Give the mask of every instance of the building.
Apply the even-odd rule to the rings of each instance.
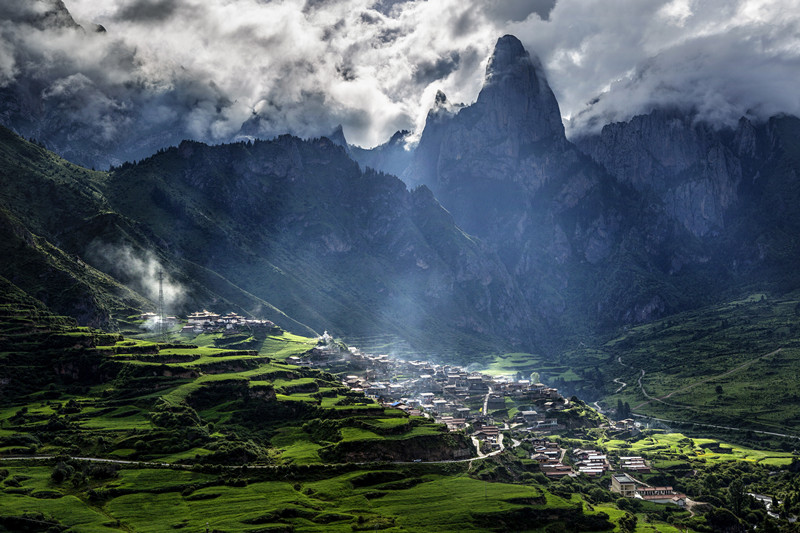
[[[684,494],[676,493],[670,485],[665,487],[641,487],[636,492],[635,497],[643,500],[658,503],[671,503],[682,506],[685,502],[686,497]]]
[[[651,471],[650,467],[646,461],[641,456],[622,456],[620,459],[620,468],[624,471],[643,473],[650,473]]]
[[[487,409],[492,410],[501,410],[506,408],[505,397],[501,394],[490,394],[487,403]]]
[[[619,494],[625,497],[630,497],[632,498],[636,496],[636,482],[627,475],[625,474],[615,474],[612,476],[611,491]]]
[[[571,466],[559,463],[554,464],[541,464],[540,467],[541,471],[549,478],[558,478],[566,476],[573,475],[574,473]]]
[[[481,440],[485,439],[495,441],[499,436],[499,428],[495,426],[490,425],[486,425],[477,429],[474,436]]]

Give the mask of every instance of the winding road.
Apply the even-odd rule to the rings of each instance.
[[[622,390],[627,386],[627,383],[621,381],[619,377],[613,379],[613,382],[619,384],[619,388],[615,390],[615,393],[619,393]],[[622,362],[622,357],[620,356],[619,355],[618,360],[619,364],[623,366],[629,366]]]
[[[58,457],[67,457],[73,460],[112,464],[179,469],[191,469],[199,465],[191,464],[192,465],[146,461],[138,461],[92,457],[74,456],[32,455],[30,456],[18,456],[0,457],[0,461],[43,461],[52,460]],[[417,464],[421,463],[428,464],[462,463],[485,459],[502,453],[506,448],[504,444],[504,435],[501,431],[498,436],[499,449],[483,455],[480,449],[480,441],[472,436],[472,441],[476,448],[478,456],[469,458],[433,461],[382,461],[339,463],[320,463],[326,466],[334,466],[346,464],[368,465],[373,464]],[[249,469],[272,469],[292,466],[293,465],[213,465],[233,469],[245,466]],[[521,442],[512,438],[512,448],[519,446]],[[213,466],[203,464],[199,466]]]
[[[800,439],[800,435],[785,434],[781,433],[764,431],[749,429],[726,426],[707,424],[691,421],[666,419],[644,415],[632,414],[633,417],[644,418],[661,422],[679,424],[687,424],[696,426],[705,427],[743,432],[750,432],[760,434],[796,439]]]
[[[775,350],[757,357],[723,373],[713,376],[708,377],[681,388],[675,390],[663,396],[658,397],[654,397],[648,394],[644,388],[642,382],[645,375],[645,369],[640,369],[641,374],[638,379],[638,385],[643,394],[648,400],[633,407],[634,410],[646,405],[652,401],[656,401],[672,407],[685,408],[690,407],[666,402],[665,400],[670,398],[675,394],[685,392],[695,387],[724,377],[739,371],[760,360],[777,354],[781,352],[783,348],[779,348]],[[621,364],[621,356],[619,360]]]

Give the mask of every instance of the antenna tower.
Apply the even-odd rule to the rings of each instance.
[[[159,283],[158,303],[157,314],[157,333],[159,340],[165,340],[166,329],[165,326],[165,313],[164,309],[163,286],[163,280],[164,276],[163,271],[159,269],[157,276]]]

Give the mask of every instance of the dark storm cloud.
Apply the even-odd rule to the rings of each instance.
[[[448,54],[433,61],[426,61],[418,64],[414,72],[413,81],[418,84],[427,84],[436,80],[445,78],[458,69],[460,61],[460,55],[457,51],[453,51]]]
[[[178,0],[136,0],[123,6],[117,13],[115,17],[117,20],[121,20],[133,22],[147,22],[164,21],[174,15],[179,6]]]
[[[485,3],[483,9],[489,18],[501,23],[506,22],[518,22],[523,21],[535,13],[541,20],[548,20],[551,12],[556,4],[556,0],[493,0]]]
[[[479,24],[479,20],[471,10],[464,10],[461,14],[456,16],[450,26],[452,35],[455,37],[461,37],[473,33],[475,27]]]

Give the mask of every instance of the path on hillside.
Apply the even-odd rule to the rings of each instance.
[[[681,393],[708,382],[722,378],[739,371],[760,360],[777,354],[781,352],[783,348],[779,348],[771,352],[767,353],[745,362],[740,365],[721,374],[705,378],[701,380],[673,391],[663,396],[658,397],[654,397],[648,394],[644,388],[642,381],[645,375],[645,369],[640,369],[641,374],[638,379],[638,385],[643,394],[648,400],[633,407],[632,409],[638,409],[652,401],[656,401],[672,407],[685,408],[691,407],[666,402],[664,400],[668,399],[674,395]]]
[[[484,415],[488,415],[488,404],[489,398],[493,391],[491,387],[488,387],[488,391],[484,399],[483,411],[482,411]]]
[[[249,469],[270,469],[294,466],[292,465],[226,465],[190,464],[167,463],[150,461],[139,461],[77,456],[62,456],[69,459],[81,461],[126,465],[180,469],[191,469],[197,466],[217,466],[225,468],[236,469],[245,466]],[[495,456],[505,451],[504,436],[501,432],[498,437],[499,449],[486,454],[481,453],[478,440],[473,437],[473,441],[476,445],[479,456],[462,459],[456,459],[432,461],[381,461],[338,463],[319,463],[320,466],[338,466],[350,464],[360,465],[383,464],[436,464],[469,462]],[[34,456],[20,456],[0,457],[0,461],[20,461],[25,460],[44,461],[54,459],[58,456],[46,455],[38,455]],[[512,447],[520,446],[521,442],[512,439]]]
[[[371,464],[416,464],[420,463],[433,464],[471,462],[501,454],[505,449],[503,433],[499,433],[498,438],[499,449],[493,451],[487,454],[483,454],[480,449],[480,443],[477,438],[472,437],[472,442],[476,446],[478,457],[459,459],[432,461],[384,461],[341,463],[319,463],[325,466],[334,466],[348,464],[366,465]],[[126,465],[183,469],[193,469],[197,464],[183,464],[148,461],[139,461],[77,456],[64,456],[70,459],[82,461]],[[31,460],[52,460],[58,456],[49,455],[35,455],[31,456],[22,456],[0,457],[0,461]],[[293,465],[215,465],[225,468],[240,468],[244,466],[248,468],[259,469],[288,467]],[[512,449],[520,446],[522,442],[512,438]],[[201,466],[213,466],[207,464]],[[508,429],[507,425],[504,429]]]
[[[614,393],[618,393],[622,390],[628,385],[624,382],[618,377],[611,380],[615,383],[619,384],[620,386],[616,389]],[[619,364],[623,366],[629,366],[622,362],[622,357],[620,356],[619,355],[618,360]]]
[[[486,454],[482,453],[478,439],[472,436],[472,441],[476,448],[478,456],[464,459],[458,459],[434,461],[381,461],[346,463],[320,463],[321,465],[332,466],[347,464],[367,465],[372,464],[415,464],[419,463],[432,464],[459,463],[485,459],[500,454],[505,450],[504,435],[501,431],[498,436],[499,449]],[[194,469],[195,464],[188,465],[183,464],[115,459],[69,456],[69,459],[92,462],[152,467],[162,467],[178,469]],[[47,455],[35,456],[0,457],[0,461],[25,460],[50,460],[56,457]],[[226,468],[240,468],[244,466],[254,469],[278,468],[291,465],[217,465]],[[489,397],[493,392],[490,387],[484,399],[483,413],[487,414]],[[521,442],[512,438],[512,447],[520,446]],[[510,426],[506,423],[503,429],[508,430]]]
[[[782,437],[796,439],[800,440],[800,435],[796,435],[750,429],[751,428],[742,428],[709,424],[683,420],[674,420],[637,414],[632,414],[633,417],[655,420],[661,422],[677,424],[683,424],[718,429],[722,429],[743,432],[749,432],[766,435]]]

